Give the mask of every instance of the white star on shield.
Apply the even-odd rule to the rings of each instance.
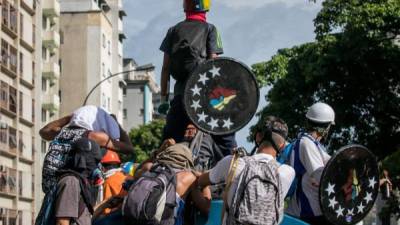
[[[191,106],[193,108],[195,109],[193,110],[197,111],[198,108],[201,108],[200,101],[201,100],[194,101],[196,100],[194,100]]]
[[[373,200],[372,197],[372,193],[367,192],[366,197],[363,199],[365,200],[367,204],[371,201]]]
[[[206,122],[206,118],[209,116],[207,115],[203,112],[201,114],[197,114],[198,118],[199,116],[198,122]]]
[[[224,125],[223,123],[223,128],[225,128],[230,129],[230,128],[233,124],[230,119],[229,117],[227,120],[223,120]]]
[[[354,216],[354,208],[350,208],[352,209],[349,209],[347,215],[352,216]]]
[[[204,85],[207,83],[205,82],[209,80],[209,78],[208,78],[206,73],[204,73],[199,75],[200,77],[200,78],[198,82],[200,82]]]
[[[337,217],[343,216],[343,214],[344,208],[342,208],[339,204],[339,208],[335,211],[337,215]]]
[[[196,84],[194,87],[190,89],[193,93],[192,97],[193,96],[199,95],[200,97],[200,92],[202,89],[203,88],[199,88]]]
[[[334,190],[335,184],[331,184],[329,181],[328,186],[325,190],[327,193],[328,191],[328,196],[329,196],[334,193],[336,192]]]
[[[219,74],[220,68],[219,67],[215,67],[213,64],[213,68],[210,70],[209,71],[211,74],[212,72],[212,77],[215,78],[215,76],[220,76],[220,72]]]
[[[210,122],[208,124],[211,128],[211,130],[214,130],[214,128],[220,126],[218,124],[218,120],[216,119],[211,118]]]
[[[332,207],[330,208],[334,209],[337,203],[338,203],[335,198],[334,196],[332,199],[329,199],[329,206],[327,207]]]
[[[378,182],[375,180],[375,177],[373,177],[369,179],[369,187],[374,188],[376,183]]]
[[[365,207],[362,202],[361,202],[359,206],[357,206],[358,211],[357,209],[358,213],[362,213],[364,211],[364,207]]]

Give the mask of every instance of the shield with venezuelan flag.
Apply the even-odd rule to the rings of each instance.
[[[254,115],[258,106],[259,98],[259,89],[255,77],[249,68],[243,63],[231,58],[223,57],[210,60],[198,66],[190,76],[187,82],[185,90],[184,102],[186,111],[193,124],[201,130],[208,133],[216,135],[223,135],[235,132],[245,126],[251,119]]]

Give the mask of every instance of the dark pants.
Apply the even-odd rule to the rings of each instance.
[[[179,95],[174,97],[170,104],[170,108],[166,120],[166,125],[163,131],[163,140],[170,138],[172,138],[178,143],[183,141],[186,128],[191,121],[190,120],[184,108],[183,100],[183,96]],[[223,152],[224,155],[229,155],[233,149],[237,147],[237,144],[235,138],[235,134],[230,134],[228,135],[212,135],[212,137],[215,142],[220,148]]]

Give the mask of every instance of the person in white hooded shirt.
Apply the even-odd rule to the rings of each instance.
[[[39,133],[42,138],[48,141],[52,140],[59,134],[63,127],[68,126],[79,127],[90,131],[89,136],[90,139],[94,140],[102,147],[123,153],[133,153],[134,151],[132,144],[127,133],[122,128],[114,116],[110,114],[105,110],[99,107],[88,105],[79,108],[69,115],[49,123],[42,128]]]

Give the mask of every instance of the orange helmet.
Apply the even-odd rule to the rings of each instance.
[[[121,161],[117,153],[113,151],[109,150],[107,150],[106,154],[104,156],[101,161],[101,163],[110,164],[120,164],[121,162]]]

